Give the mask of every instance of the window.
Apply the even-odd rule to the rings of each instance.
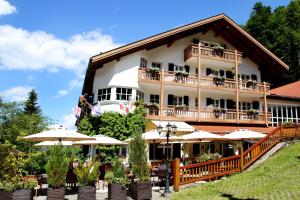
[[[175,71],[180,72],[185,72],[185,70],[184,66],[174,65],[174,71],[177,72]]]
[[[157,68],[161,69],[161,63],[152,62],[152,66],[153,68]]]
[[[140,63],[140,67],[142,68],[146,68],[147,66],[147,60],[145,58],[141,58]]]
[[[196,96],[195,101],[195,107],[198,107],[198,98]]]
[[[99,89],[98,92],[98,101],[101,101],[110,100],[111,92],[111,88],[106,88],[102,89]]]
[[[159,95],[151,94],[150,95],[150,103],[155,103],[159,104]]]
[[[140,91],[137,90],[136,96],[136,100],[144,99],[144,93]]]
[[[116,100],[122,100],[131,101],[132,99],[132,89],[126,88],[116,88]]]

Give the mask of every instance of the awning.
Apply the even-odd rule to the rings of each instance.
[[[238,126],[231,126],[213,125],[193,125],[193,127],[197,130],[201,130],[213,133],[222,134],[226,133],[230,133],[236,130],[242,129],[246,129],[257,132],[267,134],[271,132],[277,128],[278,127],[254,127],[246,126],[248,127]]]
[[[176,121],[158,121],[152,120],[152,123],[157,127],[159,125],[160,125],[165,128],[168,123],[170,123],[172,125],[176,124],[175,125],[177,128],[177,132],[193,132],[195,129],[190,125],[184,122]]]

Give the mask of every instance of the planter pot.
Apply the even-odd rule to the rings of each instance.
[[[79,189],[78,196],[78,200],[95,200],[96,198],[96,187],[94,186],[83,186],[85,187],[80,187]]]
[[[142,182],[135,182],[131,183],[132,197],[132,198],[136,200],[140,200],[151,199],[152,197],[152,192],[151,181],[144,181]]]
[[[64,188],[60,188],[56,189],[49,188],[49,190],[47,192],[47,200],[64,200],[65,193],[65,189]]]
[[[108,199],[111,200],[126,200],[127,198],[127,192],[126,187],[125,187],[120,184],[111,183],[113,184],[108,184]]]
[[[17,190],[12,193],[12,199],[15,200],[31,200],[33,199],[32,194],[32,190],[28,189],[20,189],[22,190]]]
[[[1,199],[5,200],[3,199],[7,200],[5,199],[10,200],[12,199],[12,193],[5,191],[0,191],[0,199],[3,200]]]

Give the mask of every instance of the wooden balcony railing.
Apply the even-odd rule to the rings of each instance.
[[[226,175],[242,171],[247,168],[258,159],[262,156],[274,146],[281,141],[287,139],[291,139],[300,138],[300,125],[293,125],[295,126],[283,127],[279,127],[270,133],[265,137],[259,140],[246,151],[240,155],[233,156],[216,160],[188,165],[184,166],[180,166],[180,160],[178,159],[174,160],[173,162],[174,170],[173,168],[174,191],[179,191],[179,186],[198,181],[205,180],[213,180]]]
[[[225,50],[221,53],[217,51],[216,51],[211,47],[202,46],[201,48],[200,46],[200,57],[203,58],[213,59],[228,62],[235,62],[235,54],[234,50],[224,49]],[[197,56],[198,56],[199,52],[199,47],[198,45],[194,45],[190,44],[184,51],[184,61],[186,61],[192,57]],[[237,57],[237,62],[240,63],[242,62],[242,53],[240,52],[238,52]]]
[[[232,91],[236,91],[236,83],[234,79],[227,78],[223,79],[218,77],[202,76],[198,79],[198,74],[187,74],[186,76],[182,76],[176,75],[176,72],[172,72],[166,71],[168,72],[164,72],[163,80],[165,84],[170,85],[180,86],[187,87],[198,87],[198,82],[200,79],[200,87],[204,89],[223,90]],[[239,82],[239,88],[238,86],[240,92],[253,93],[264,94],[264,87],[263,83],[256,82],[250,81],[244,81],[240,80]],[[147,83],[160,83],[161,78],[162,76],[162,72],[154,73],[149,70],[150,69],[140,68],[139,71],[139,81]],[[270,85],[266,83],[266,93],[269,94],[270,92]]]
[[[234,123],[236,122],[237,114],[235,110],[227,109],[221,112],[217,112],[212,108],[200,108],[200,112],[198,112],[198,108],[186,107],[182,106],[178,107],[172,106],[163,106],[161,113],[158,107],[147,108],[147,118],[152,119],[157,119],[178,121],[196,121],[211,122]],[[259,112],[257,115],[253,116],[248,115],[246,111],[240,111],[239,114],[239,122],[244,123],[254,123],[265,124],[265,115],[263,112]],[[270,113],[268,113],[268,121],[269,119]],[[267,122],[270,123],[270,121]]]

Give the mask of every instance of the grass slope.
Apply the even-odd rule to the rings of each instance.
[[[190,200],[207,199],[211,200],[216,199],[229,199],[233,200],[246,199],[250,200],[253,199],[295,199],[300,200],[300,141],[299,141],[292,144],[288,147],[282,150],[266,161],[261,165],[251,171],[233,175],[226,179],[202,184],[192,188],[179,190],[181,191],[172,195],[172,200]]]

